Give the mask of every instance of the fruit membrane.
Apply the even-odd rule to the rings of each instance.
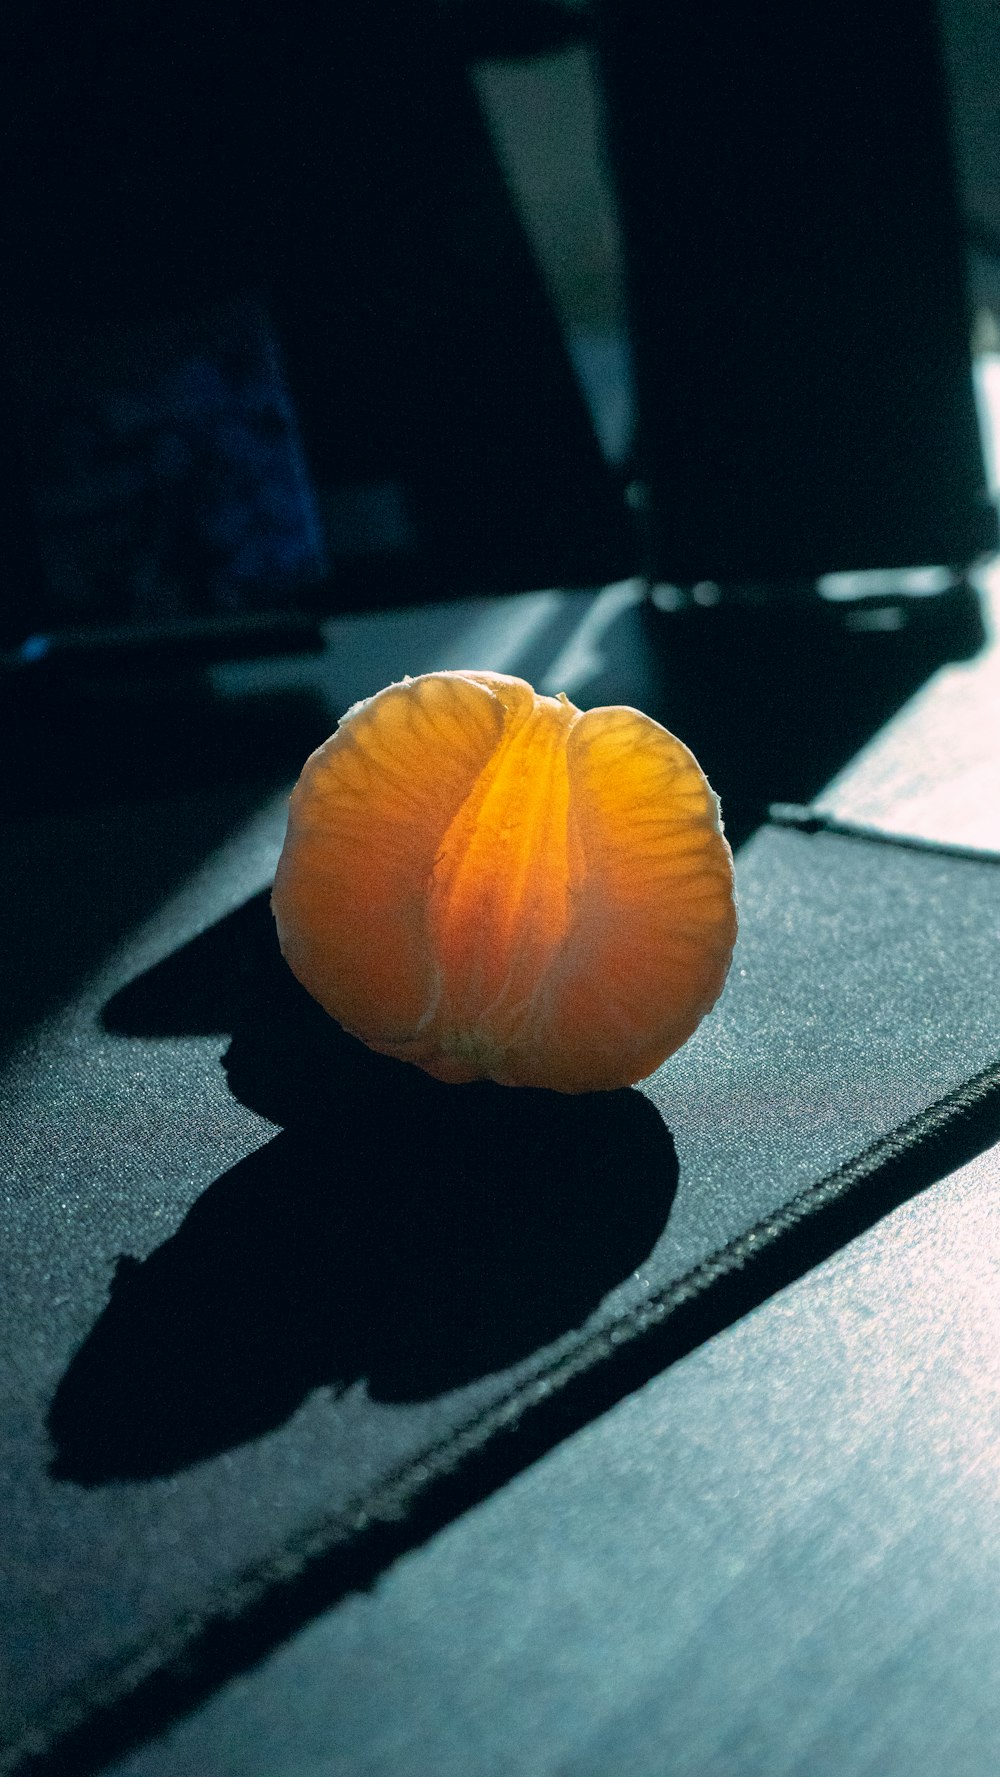
[[[731,852],[723,834],[717,798],[691,752],[666,729],[634,708],[608,707],[581,712],[565,698],[540,695],[523,679],[496,673],[457,670],[404,679],[349,709],[335,732],[308,760],[293,793],[272,899],[281,949],[295,976],[335,1019],[375,1050],[414,1062],[442,1081],[485,1079],[574,1093],[617,1088],[645,1078],[689,1037],[723,990],[737,931]]]

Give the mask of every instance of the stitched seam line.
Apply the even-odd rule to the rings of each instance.
[[[1000,863],[1000,849],[990,848],[893,832],[865,824],[843,820],[808,805],[774,803],[768,808],[768,824],[787,830],[796,830],[810,835],[820,833],[855,841],[862,841],[931,854],[970,860],[983,864]]]

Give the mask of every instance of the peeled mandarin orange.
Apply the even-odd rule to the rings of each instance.
[[[542,696],[517,677],[461,670],[405,679],[350,709],[331,738],[311,756],[291,797],[288,828],[272,896],[281,949],[295,976],[333,1017],[375,1050],[414,1062],[442,1081],[485,1079],[575,1093],[620,1087],[644,1078],[688,1038],[723,990],[736,934],[732,858],[721,828],[718,802],[692,753],[661,725],[632,708],[610,707],[581,712],[562,695]]]

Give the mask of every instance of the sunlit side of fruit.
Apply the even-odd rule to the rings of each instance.
[[[469,671],[433,673],[393,685],[348,711],[334,735],[309,758],[293,794],[272,900],[282,951],[296,977],[335,1019],[375,1050],[414,1062],[442,1081],[485,1079],[574,1093],[617,1088],[644,1078],[689,1037],[723,989],[737,933],[732,858],[720,825],[718,801],[690,750],[660,725],[632,708],[610,707],[581,712],[564,697],[541,696],[518,677]]]

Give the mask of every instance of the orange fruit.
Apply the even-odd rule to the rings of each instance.
[[[271,898],[282,951],[296,977],[332,1016],[376,1051],[413,1061],[442,1081],[482,1079],[574,1092],[616,1088],[644,1078],[687,1039],[723,989],[736,935],[732,858],[720,824],[718,801],[691,752],[662,726],[633,708],[610,707],[581,712],[564,697],[541,696],[516,676],[457,670],[402,680],[349,710],[334,733],[308,760],[290,801],[288,828]]]

